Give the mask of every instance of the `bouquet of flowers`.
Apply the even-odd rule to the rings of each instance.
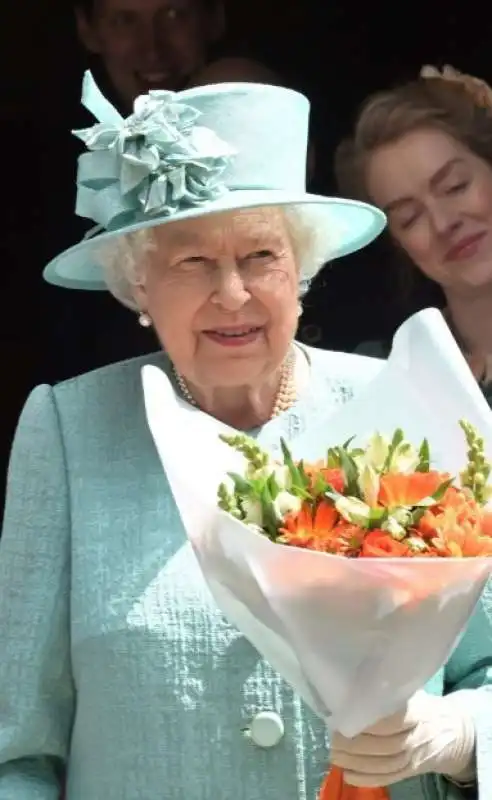
[[[221,436],[223,441],[244,457],[245,464],[242,473],[230,473],[229,481],[219,484],[218,507],[257,534],[267,538],[272,545],[283,545],[351,559],[464,558],[492,557],[492,512],[486,508],[492,489],[488,484],[491,468],[483,449],[484,442],[473,426],[462,420],[460,424],[467,443],[467,463],[457,480],[450,474],[431,469],[432,457],[427,439],[416,449],[399,429],[389,438],[376,432],[363,447],[353,447],[350,442],[328,449],[326,458],[314,464],[294,460],[286,443],[282,441],[282,459],[274,460],[251,439],[241,434]],[[357,790],[344,787],[342,771],[333,767],[324,782],[320,800],[356,797],[376,800],[387,796],[383,789]],[[439,574],[434,574],[437,581],[421,583],[416,572],[416,580],[410,585],[406,602],[400,602],[400,609],[410,608],[440,592],[442,585]],[[392,588],[390,578],[385,588]],[[293,574],[292,583],[295,588],[296,578]]]
[[[391,356],[358,397],[314,420],[302,436],[264,447],[177,399],[168,378],[156,368],[145,367],[143,381],[149,426],[187,534],[211,592],[219,608],[331,729],[351,738],[398,710],[439,671],[454,649],[479,600],[492,569],[492,518],[488,510],[490,466],[486,455],[492,452],[492,415],[440,313],[428,309],[405,323],[396,335]],[[388,797],[384,789],[351,792],[339,770],[331,770],[322,791],[325,800]],[[193,452],[193,471],[189,467],[189,452]]]
[[[286,443],[282,442],[282,460],[274,460],[251,439],[241,434],[221,436],[223,441],[245,457],[245,469],[242,474],[230,473],[230,484],[221,483],[218,492],[218,507],[275,543],[351,558],[372,557],[492,557],[492,512],[484,509],[492,493],[492,489],[487,483],[491,470],[483,449],[483,440],[467,421],[460,421],[468,447],[468,463],[460,475],[458,485],[450,474],[431,469],[431,456],[428,441],[424,440],[418,449],[405,439],[403,431],[398,429],[389,440],[377,432],[364,447],[351,447],[351,442],[329,448],[326,459],[314,464],[294,461]]]

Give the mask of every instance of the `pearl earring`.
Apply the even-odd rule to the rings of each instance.
[[[303,307],[301,302],[298,303],[297,312],[297,316],[300,317],[302,316],[303,312]]]
[[[152,326],[152,320],[148,313],[144,312],[140,312],[138,317],[138,321],[141,326],[145,328],[148,328]]]

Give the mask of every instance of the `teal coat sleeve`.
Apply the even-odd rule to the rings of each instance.
[[[466,694],[467,705],[474,717],[477,739],[476,750],[477,772],[480,800],[492,798],[492,581],[489,582],[462,639],[447,664],[445,672],[446,692],[453,692],[463,690],[476,690]]]
[[[74,705],[74,694],[70,663],[69,611],[70,576],[69,518],[70,514],[63,446],[53,393],[50,387],[40,386],[32,392],[23,410],[15,437],[9,470],[6,507],[0,549],[0,800],[58,800],[64,763],[66,759]]]

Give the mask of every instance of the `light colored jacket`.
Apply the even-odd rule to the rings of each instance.
[[[140,371],[145,362],[170,368],[163,354],[111,366],[56,386],[39,386],[29,397],[21,417],[12,453],[3,537],[0,544],[0,800],[56,800],[66,765],[68,800],[232,800],[314,800],[329,760],[329,738],[323,725],[237,631],[226,622],[211,599],[184,534],[145,419]],[[492,602],[488,594],[480,604],[465,636],[444,670],[427,689],[437,693],[459,687],[477,687],[475,712],[481,800],[492,799]],[[328,410],[350,399],[380,367],[377,360],[308,349],[312,365],[312,382],[297,406],[262,428],[258,438],[265,446],[283,436],[291,439]],[[392,787],[391,800],[449,800],[462,795],[438,776],[429,776]],[[261,710],[273,710],[282,718],[286,732],[277,746],[267,749],[257,746],[243,732]]]

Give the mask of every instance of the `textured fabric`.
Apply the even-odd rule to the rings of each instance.
[[[63,766],[67,764],[67,800],[184,800],[314,800],[329,759],[329,740],[323,725],[237,631],[227,624],[213,603],[184,534],[145,421],[140,374],[144,362],[169,368],[163,355],[111,366],[52,388],[44,385],[33,391],[24,408],[13,448],[4,528],[0,550],[0,800],[56,800]],[[256,433],[264,445],[278,443],[279,436],[294,437],[326,411],[350,399],[379,368],[379,362],[361,357],[310,350],[313,378],[298,405]],[[492,684],[492,601],[487,594],[444,673],[435,676],[427,690],[440,695],[446,689]],[[481,800],[492,798],[492,690],[478,688],[474,713],[478,732],[478,758]],[[459,789],[432,775],[392,786],[391,800],[449,800],[462,797]],[[285,735],[278,747],[258,749],[243,733],[255,712],[274,709],[284,719]]]

